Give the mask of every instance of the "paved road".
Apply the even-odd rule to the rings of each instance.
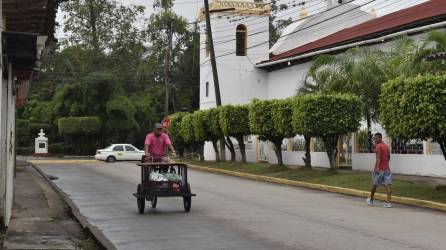
[[[283,186],[195,171],[190,171],[190,180],[193,192],[197,194],[192,203],[192,211],[188,214],[183,212],[182,200],[174,198],[159,199],[157,209],[146,209],[146,213],[142,215],[137,214],[136,199],[130,194],[135,191],[139,176],[139,169],[132,163],[98,164],[40,165],[41,169],[48,174],[60,177],[55,182],[78,206],[83,214],[95,225],[120,249],[144,249],[155,250],[160,249],[209,250],[238,249],[242,250],[255,249],[374,249],[446,249],[446,214],[430,210],[398,205],[391,209],[366,206],[364,199],[299,188]]]

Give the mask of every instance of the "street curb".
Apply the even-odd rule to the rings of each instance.
[[[336,193],[366,198],[369,197],[370,192],[363,191],[355,189],[346,188],[305,182],[289,180],[278,178],[259,175],[244,173],[236,172],[232,171],[199,166],[195,165],[188,164],[189,168],[197,170],[215,173],[261,181],[291,186],[301,187],[325,191],[333,193]],[[414,206],[432,209],[441,211],[446,212],[446,204],[424,200],[417,199],[397,196],[392,196],[392,202],[397,203]],[[386,194],[375,194],[375,199],[385,201],[386,199]]]
[[[66,163],[64,164],[77,163],[102,163],[102,161],[101,161],[90,159],[54,159],[50,160],[31,160],[27,161],[29,162],[33,165],[53,164],[61,164]]]
[[[100,229],[90,223],[84,215],[82,214],[77,206],[66,193],[61,190],[41,169],[30,162],[32,167],[46,180],[63,199],[69,206],[72,213],[82,226],[88,230],[93,236],[105,249],[110,250],[115,250],[117,249],[111,241],[104,235]]]

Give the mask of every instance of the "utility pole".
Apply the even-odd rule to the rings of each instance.
[[[171,20],[168,20],[167,25],[168,46],[167,49],[165,57],[164,77],[165,85],[165,117],[169,116],[168,115],[169,107],[169,90],[170,70],[170,64],[172,48],[172,38],[173,34],[172,29],[172,24]]]
[[[209,5],[208,0],[204,0],[205,13],[206,23],[206,30],[210,55],[211,64],[213,75],[214,87],[216,99],[216,105],[217,107],[221,106],[221,98],[219,85],[218,74],[216,65],[216,61],[214,48],[213,44],[212,33],[210,18],[209,9]],[[224,162],[226,158],[225,149],[225,141],[224,137],[222,137],[219,142],[220,146],[220,159]]]

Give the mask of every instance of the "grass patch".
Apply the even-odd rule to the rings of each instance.
[[[369,191],[371,183],[371,174],[352,172],[351,173],[328,171],[327,170],[298,168],[299,169],[291,169],[287,167],[262,163],[218,162],[202,162],[194,160],[186,160],[182,159],[182,161],[192,164],[202,166],[239,172],[253,174],[275,177],[289,180],[293,180],[326,185]],[[446,203],[446,188],[436,188],[428,184],[403,180],[399,180],[393,179],[393,195],[433,201],[437,202]],[[384,188],[378,188],[377,193],[385,193]]]

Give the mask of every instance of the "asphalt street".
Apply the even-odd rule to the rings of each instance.
[[[184,213],[182,198],[158,198],[158,208],[152,210],[146,203],[146,213],[140,216],[137,211],[136,199],[132,196],[140,177],[140,170],[134,163],[87,163],[38,165],[45,173],[59,177],[55,182],[76,204],[91,223],[100,229],[109,240],[119,249],[143,249],[154,250],[163,249],[208,250],[239,249],[243,250],[256,249],[357,249],[446,249],[446,214],[441,212],[396,204],[389,209],[378,206],[373,207],[367,206],[364,199],[319,191],[278,185],[191,170],[188,175],[192,190],[198,196],[193,198],[191,213]]]

